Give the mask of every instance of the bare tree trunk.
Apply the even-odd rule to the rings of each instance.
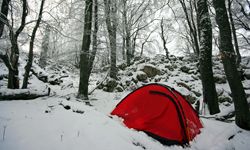
[[[13,89],[18,89],[19,87],[19,76],[18,78],[19,73],[18,69],[19,53],[18,41],[17,40],[19,35],[25,27],[26,17],[28,13],[27,8],[27,1],[25,0],[23,0],[22,9],[22,15],[21,24],[15,33],[13,30],[13,26],[11,30],[10,28],[10,33],[11,49],[10,62],[13,69],[9,70],[8,81],[8,88]]]
[[[85,8],[84,27],[84,31],[82,43],[82,47],[80,57],[80,77],[78,93],[78,97],[84,99],[88,99],[88,95],[89,75],[89,53],[89,49],[91,41],[91,36],[92,18],[92,9],[93,1],[91,0],[86,0],[85,3]]]
[[[123,60],[126,60],[126,48],[125,50],[126,46],[126,41],[125,34],[123,34],[122,43],[122,56]]]
[[[9,7],[9,2],[12,0],[3,0],[2,3],[1,7],[0,20],[0,39],[2,36],[3,32],[5,23],[7,22],[7,19]]]
[[[126,51],[125,53],[126,57],[126,61],[128,67],[131,63],[132,56],[130,55],[132,55],[131,44],[131,35],[129,27],[130,26],[128,21],[127,10],[127,0],[122,0],[123,10],[123,22],[124,38],[124,42],[125,46],[124,44]]]
[[[127,13],[126,4],[127,0],[122,0],[122,5],[123,9],[122,16],[122,24],[123,22],[122,29],[122,52],[123,60],[126,60],[126,30],[125,28],[127,24]]]
[[[117,21],[117,15],[116,17],[117,10],[116,1],[112,1],[112,3],[111,4],[111,0],[104,0],[105,9],[106,21],[107,28],[109,35],[109,40],[111,51],[111,62],[110,77],[116,79],[117,77],[116,59],[116,39]]]
[[[250,114],[248,105],[245,92],[239,76],[237,70],[237,68],[235,60],[235,54],[233,50],[233,47],[231,33],[229,20],[225,4],[225,0],[217,1],[219,0],[213,0],[214,7],[216,12],[216,21],[219,27],[220,39],[220,50],[222,61],[227,79],[232,93],[232,97],[234,102],[236,115],[236,124],[241,128],[245,129],[250,130]]]
[[[132,41],[131,55],[132,60],[135,56],[135,54],[136,44],[137,36],[139,35],[139,31],[138,29],[135,33],[135,34]]]
[[[167,42],[164,34],[164,27],[163,18],[162,18],[160,23],[161,33],[160,35],[163,43],[163,47],[165,51],[166,55],[166,58],[169,59],[169,52],[167,47],[166,46]]]
[[[128,29],[126,27],[126,39],[125,37],[126,45],[126,52],[127,62],[127,66],[130,66],[131,64],[132,55],[131,52],[132,54],[131,49],[131,42],[130,33]]]
[[[42,13],[45,0],[42,0],[41,3],[40,9],[37,21],[35,27],[33,29],[30,42],[29,52],[28,59],[27,63],[25,67],[25,72],[23,82],[22,89],[26,89],[28,85],[28,81],[30,70],[32,66],[33,60],[33,52],[34,42],[36,34],[36,32],[40,24],[42,17]]]
[[[149,39],[151,35],[156,29],[155,29],[151,31],[145,39],[142,44],[141,49],[140,57],[142,57],[144,51],[144,47],[147,42],[151,42],[147,39]]]
[[[98,25],[98,0],[94,0],[94,24],[93,37],[92,48],[93,46],[89,59],[89,77],[91,73],[91,72],[93,68],[93,65],[95,58],[97,50],[98,43],[97,42]]]
[[[231,27],[232,32],[234,43],[235,51],[237,55],[236,59],[236,63],[237,67],[239,67],[241,62],[241,55],[239,51],[238,41],[237,38],[236,31],[233,18],[232,13],[231,6],[232,2],[231,0],[227,0],[228,2],[228,11]]]
[[[200,35],[200,57],[199,55],[200,71],[203,89],[203,97],[204,101],[208,104],[209,111],[211,115],[215,114],[220,112],[218,102],[218,98],[216,90],[215,85],[213,74],[212,65],[212,27],[208,9],[207,0],[198,0],[197,3],[198,8],[197,6],[198,15],[197,13],[198,21],[198,28]]]
[[[51,33],[50,28],[50,27],[51,26],[47,25],[46,24],[45,31],[44,30],[45,34],[42,40],[42,49],[40,55],[39,65],[41,68],[45,68],[47,64],[48,51],[49,47],[50,31]]]

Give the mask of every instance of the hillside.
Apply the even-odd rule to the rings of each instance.
[[[7,150],[38,150],[43,149],[52,150],[56,149],[65,150],[71,149],[110,150],[138,150],[142,149],[153,150],[168,149],[172,150],[189,149],[194,149],[207,150],[214,149],[219,150],[226,149],[247,150],[249,147],[250,133],[239,128],[234,123],[234,116],[228,114],[233,114],[234,110],[229,88],[224,74],[222,65],[218,57],[213,58],[215,78],[217,91],[219,95],[221,113],[213,116],[208,115],[207,109],[199,108],[202,115],[201,119],[204,125],[201,134],[197,136],[195,140],[191,142],[190,147],[172,146],[170,147],[164,146],[142,132],[135,131],[124,126],[121,119],[116,117],[110,118],[110,113],[118,102],[130,92],[143,85],[154,82],[165,84],[174,88],[183,94],[194,105],[198,100],[202,102],[202,90],[201,83],[197,69],[198,63],[191,58],[171,56],[169,61],[162,54],[152,58],[137,58],[131,66],[127,67],[123,64],[119,64],[118,81],[105,78],[108,70],[104,68],[101,72],[96,72],[91,75],[90,84],[90,91],[99,85],[97,89],[90,95],[90,106],[85,104],[85,102],[76,98],[79,77],[78,70],[69,65],[51,61],[44,71],[36,63],[34,64],[29,86],[32,91],[36,93],[42,93],[51,87],[50,95],[30,100],[10,100],[0,101],[0,149]],[[242,59],[242,81],[250,102],[250,58],[247,57]],[[0,95],[15,94],[23,90],[10,90],[6,89],[7,81],[7,69],[0,61]],[[21,80],[24,72],[25,59],[22,55],[20,62],[20,71],[19,75]],[[231,116],[226,119],[225,116]]]

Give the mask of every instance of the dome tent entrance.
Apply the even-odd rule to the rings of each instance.
[[[133,128],[140,131],[143,131],[163,144],[168,145],[172,145],[176,144],[180,145],[184,145],[189,143],[189,141],[193,140],[196,135],[200,133],[200,128],[202,128],[202,124],[197,113],[184,97],[179,92],[174,89],[162,84],[153,83],[141,87],[126,96],[116,107],[111,113],[111,115],[115,115],[122,118],[125,125],[129,128]]]

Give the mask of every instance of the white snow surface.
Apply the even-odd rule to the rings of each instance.
[[[148,136],[143,132],[128,128],[123,124],[121,119],[114,116],[110,117],[110,113],[115,107],[130,91],[109,93],[97,89],[90,97],[90,103],[94,106],[89,106],[75,97],[78,89],[78,77],[74,74],[70,74],[68,78],[63,78],[63,82],[62,86],[54,85],[49,85],[52,91],[50,96],[38,98],[33,100],[0,101],[0,150],[77,150],[81,149],[86,150],[172,150],[249,150],[250,146],[250,132],[237,127],[234,122],[227,123],[211,119],[201,118],[204,127],[199,135],[187,147],[175,146],[165,146]],[[47,85],[38,80],[35,76],[31,76],[29,87],[41,91],[45,89]],[[91,76],[90,90],[94,87],[97,80],[101,79],[102,75],[95,74]],[[226,107],[221,104],[221,115],[233,110],[233,105]],[[170,77],[169,82],[172,87],[174,80],[183,80],[188,78],[188,76],[184,78],[180,76],[176,78]],[[1,80],[0,85],[1,91],[6,90],[6,80]],[[1,66],[0,73],[3,74],[8,73]],[[195,85],[195,89],[200,89],[200,85],[194,81]],[[70,106],[71,109],[67,110],[62,106]],[[20,69],[20,77],[24,70]],[[220,88],[227,89],[222,84]],[[179,88],[180,92],[189,92],[183,91]],[[248,85],[250,83],[244,83]],[[70,88],[68,85],[72,85]]]
[[[68,101],[64,98],[52,97],[39,98],[32,101],[4,101],[0,103],[0,133],[1,137],[0,142],[0,150],[40,150],[44,149],[49,150],[75,150],[79,149],[98,150],[139,150],[143,149],[154,150],[178,150],[185,149],[214,150],[232,149],[241,150],[247,150],[249,147],[250,133],[239,128],[233,123],[225,123],[213,120],[202,119],[204,126],[200,135],[199,134],[193,142],[192,140],[190,147],[171,146],[171,147],[164,146],[146,135],[145,133],[129,129],[123,125],[121,119],[115,117],[111,118],[108,112],[112,111],[115,105],[119,101],[114,99],[114,94],[108,94],[101,91],[97,91],[98,95],[103,93],[102,98],[95,101],[93,106],[86,106],[85,103],[76,101]],[[61,104],[71,106],[70,110],[65,110]],[[77,110],[81,110],[85,113],[81,113],[72,112]],[[229,137],[235,135],[231,140],[228,140]]]

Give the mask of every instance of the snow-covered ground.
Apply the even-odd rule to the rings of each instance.
[[[86,106],[85,103],[74,101],[67,101],[65,98],[51,97],[38,98],[31,101],[6,101],[0,102],[0,150],[40,150],[44,149],[49,150],[76,150],[80,149],[97,150],[138,150],[142,149],[153,150],[176,150],[185,149],[214,150],[245,150],[249,149],[250,133],[239,128],[233,123],[224,123],[219,121],[204,119],[202,119],[204,126],[200,135],[197,136],[190,146],[185,148],[178,146],[174,146],[168,147],[161,144],[143,133],[125,127],[118,118],[110,118],[108,112],[110,112],[119,100],[114,100],[115,94],[111,94],[100,91],[94,93],[99,95],[103,94],[101,98],[97,96],[97,100],[92,104],[95,106]],[[71,106],[71,110],[66,110],[63,106]]]
[[[250,132],[241,129],[236,126],[234,122],[227,123],[216,120],[212,118],[209,119],[201,118],[204,126],[201,133],[187,147],[175,146],[164,146],[144,133],[125,127],[120,118],[111,117],[110,113],[115,107],[118,102],[129,93],[129,91],[108,93],[98,89],[90,96],[90,103],[94,106],[89,106],[76,98],[78,82],[78,76],[74,74],[69,74],[69,77],[64,79],[62,85],[49,85],[52,91],[50,96],[38,98],[33,100],[0,101],[0,150],[76,150],[80,149],[89,150],[175,150],[246,150],[250,149]],[[33,89],[44,90],[48,84],[45,84],[37,79],[35,76],[32,76],[29,87]],[[91,79],[90,91],[94,87],[96,82],[103,76],[94,73]],[[222,114],[233,110],[233,104],[228,107],[221,105]],[[0,89],[5,91],[6,85],[6,79],[0,81]],[[1,74],[8,73],[1,64],[0,70]],[[171,76],[169,82],[175,81]],[[197,83],[195,87],[201,88]],[[21,68],[20,79],[23,71]],[[24,65],[21,60],[21,67]],[[250,82],[245,81],[247,85]],[[180,87],[174,87],[181,90]]]

